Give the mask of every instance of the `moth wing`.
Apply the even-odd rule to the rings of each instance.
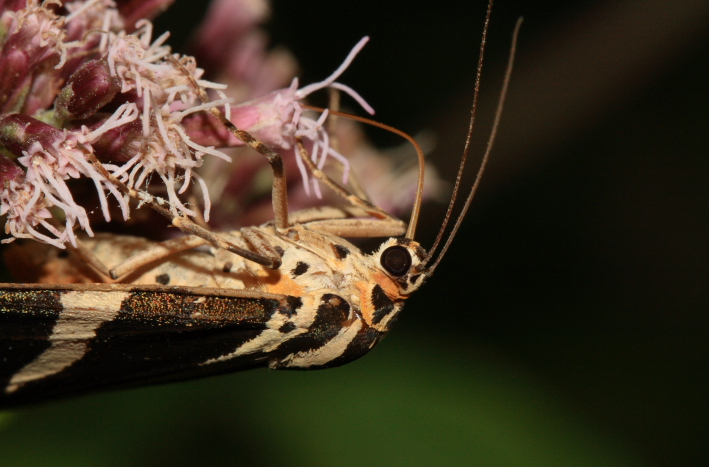
[[[218,358],[230,354],[268,329],[273,320],[282,321],[295,312],[299,302],[295,297],[247,291],[180,287],[108,285],[82,285],[0,284],[0,407],[15,405],[102,389],[126,387],[193,378],[265,365],[268,354],[257,348],[245,355],[223,361]]]

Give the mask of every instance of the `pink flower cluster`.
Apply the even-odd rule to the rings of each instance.
[[[324,88],[333,88],[349,95],[369,113],[374,111],[354,90],[336,81],[368,41],[364,37],[331,76],[320,82],[299,88],[293,59],[283,50],[266,51],[264,35],[257,26],[269,14],[266,0],[215,0],[197,37],[195,52],[222,84],[206,80],[194,57],[173,53],[167,44],[168,32],[153,40],[152,16],[166,8],[172,0],[79,0],[63,4],[57,0],[0,0],[0,97],[0,215],[5,215],[7,239],[30,238],[62,248],[68,242],[75,246],[77,229],[93,236],[91,224],[99,215],[107,223],[118,216],[127,221],[136,204],[112,179],[135,190],[149,190],[166,199],[172,213],[210,220],[211,197],[217,196],[225,207],[214,221],[220,227],[233,227],[222,220],[240,216],[245,223],[265,220],[257,215],[251,220],[242,210],[235,214],[221,195],[239,198],[238,190],[258,179],[257,172],[266,168],[262,160],[239,156],[227,180],[222,176],[225,171],[209,159],[231,163],[235,148],[243,145],[209,111],[217,108],[236,125],[284,155],[287,173],[300,173],[301,180],[288,180],[296,192],[291,198],[292,205],[303,207],[312,203],[297,194],[322,196],[317,182],[311,178],[294,146],[296,136],[303,137],[319,169],[332,157],[341,165],[343,183],[347,183],[351,163],[332,145],[323,125],[328,113],[314,117],[300,105],[309,94]],[[349,144],[352,153],[374,154],[356,130],[337,136],[341,144]],[[218,57],[209,43],[215,33],[228,55]],[[383,162],[380,172],[390,171]],[[195,186],[202,197],[194,197]],[[253,192],[243,199],[254,200]]]

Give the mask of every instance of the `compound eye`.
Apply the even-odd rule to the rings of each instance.
[[[383,268],[393,276],[398,277],[405,275],[410,269],[412,262],[411,256],[408,250],[401,246],[393,246],[388,248],[382,253],[380,261]]]

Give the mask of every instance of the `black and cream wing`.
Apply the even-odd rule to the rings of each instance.
[[[283,327],[296,312],[301,300],[294,297],[263,294],[200,290],[172,287],[137,287],[117,285],[60,286],[0,284],[0,408],[104,389],[127,387],[186,379],[267,365],[268,354],[266,346],[245,346],[273,327]],[[221,359],[226,354],[234,358]]]

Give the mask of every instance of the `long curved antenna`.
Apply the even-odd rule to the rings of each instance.
[[[461,224],[465,216],[480,182],[483,173],[488,162],[490,153],[496,137],[507,92],[513,67],[516,50],[517,41],[523,18],[519,18],[514,29],[511,48],[502,88],[499,98],[492,129],[487,144],[486,150],[484,155],[473,186],[468,196],[461,212],[436,261],[428,268],[427,274],[432,274],[447,251]]]
[[[423,265],[427,264],[433,256],[441,241],[446,228],[450,220],[459,189],[465,165],[469,151],[471,137],[475,121],[481,80],[481,76],[483,65],[484,52],[491,14],[493,4],[493,0],[489,0],[483,31],[475,80],[473,102],[471,112],[471,117],[463,154],[447,211],[440,229],[434,242],[422,264]]]
[[[374,126],[394,133],[408,140],[414,147],[417,153],[419,166],[418,180],[415,200],[406,234],[405,237],[413,240],[421,208],[424,182],[424,168],[425,164],[423,151],[414,138],[400,130],[385,124],[370,119],[336,111],[329,110],[329,114],[339,116]],[[301,104],[302,108],[322,113],[325,109],[308,105]]]

